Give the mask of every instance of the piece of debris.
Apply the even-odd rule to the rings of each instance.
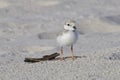
[[[24,62],[31,62],[31,63],[43,61],[50,60],[54,60],[57,56],[61,55],[60,54],[56,52],[57,53],[50,54],[52,55],[46,55],[42,57],[44,58],[25,58]]]
[[[117,53],[112,53],[111,57],[110,55],[109,58],[111,60],[120,60],[120,52],[115,52]]]

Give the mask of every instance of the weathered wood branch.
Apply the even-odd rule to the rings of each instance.
[[[37,62],[49,60],[54,60],[57,56],[61,55],[60,54],[56,52],[57,53],[50,54],[52,55],[46,55],[42,57],[44,58],[25,58],[24,62],[33,62],[31,63]]]

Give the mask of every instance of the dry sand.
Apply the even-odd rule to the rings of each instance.
[[[91,1],[85,0],[0,0],[0,80],[119,80],[120,78],[120,21],[120,0],[89,0]],[[75,55],[80,57],[73,61],[71,59],[67,59],[64,61],[55,60],[35,63],[25,63],[24,60],[25,57],[41,57],[47,54],[51,54],[55,52],[59,52],[59,48],[56,42],[56,35],[63,29],[63,25],[65,20],[70,18],[74,19],[78,23],[77,27],[80,33],[78,42],[74,46],[74,51]],[[70,50],[67,46],[64,49],[64,56],[70,56]]]

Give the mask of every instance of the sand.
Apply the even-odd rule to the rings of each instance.
[[[90,0],[92,1],[84,0],[0,0],[0,80],[119,80],[120,78],[120,35],[120,1],[118,0]],[[33,63],[25,63],[24,61],[25,57],[34,57],[39,58],[47,54],[51,54],[58,51],[59,53],[60,49],[56,41],[57,34],[63,30],[63,25],[66,19],[74,19],[77,23],[77,28],[79,32],[79,39],[74,46],[74,52],[75,56],[80,56],[73,61],[67,58],[63,61],[57,60],[48,61]],[[71,56],[70,49],[69,47],[64,47],[64,56]]]

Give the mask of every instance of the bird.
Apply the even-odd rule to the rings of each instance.
[[[71,57],[73,61],[75,59],[73,50],[73,46],[76,42],[78,39],[78,34],[76,26],[76,22],[72,20],[67,20],[64,25],[64,29],[63,32],[60,33],[57,37],[57,42],[59,45],[61,49],[60,54],[61,61],[62,60],[64,60],[63,53],[63,47],[67,46],[70,47],[71,51],[71,55],[72,53]]]

